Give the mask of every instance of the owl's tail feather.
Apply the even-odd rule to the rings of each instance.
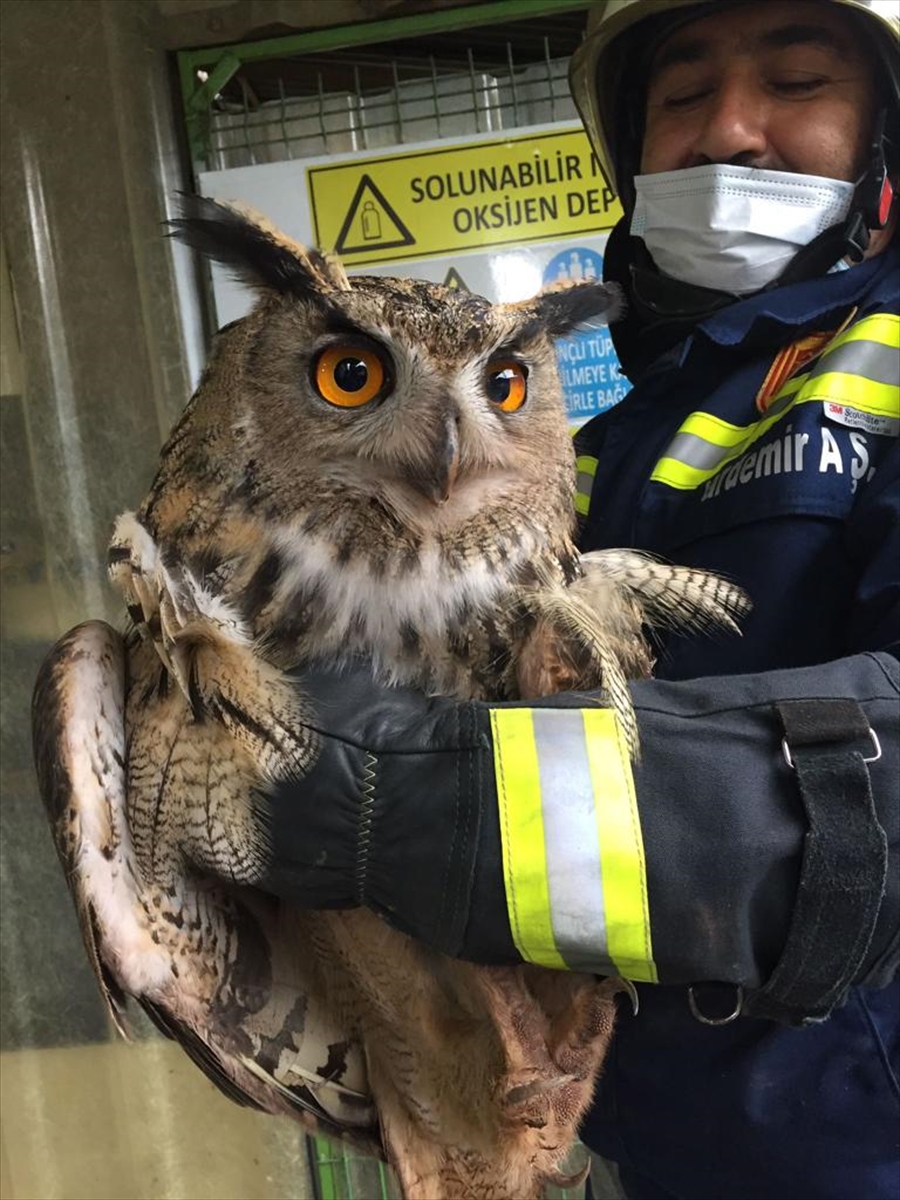
[[[126,792],[124,699],[125,649],[121,636],[103,621],[87,621],[72,629],[54,645],[42,664],[34,690],[32,705],[32,736],[39,788],[51,825],[56,848],[72,894],[85,947],[109,1015],[121,1036],[131,1041],[123,982],[104,955],[104,924],[112,918],[133,937],[131,922],[135,893],[131,840],[125,817]]]

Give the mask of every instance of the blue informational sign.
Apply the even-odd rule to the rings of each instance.
[[[581,331],[557,343],[557,352],[564,397],[570,425],[581,424],[620,401],[631,387],[630,383],[619,371],[619,365],[607,325]],[[603,256],[588,247],[570,247],[551,258],[544,271],[544,284],[602,278]]]

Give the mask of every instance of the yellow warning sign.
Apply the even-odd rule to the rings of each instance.
[[[463,144],[441,144],[432,149],[346,162],[308,169],[307,178],[316,242],[321,248],[335,250],[353,266],[433,256],[502,245],[562,239],[593,234],[613,227],[622,212],[592,153],[581,126],[543,134],[526,134]]]

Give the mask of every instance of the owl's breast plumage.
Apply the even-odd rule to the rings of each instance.
[[[223,580],[224,599],[236,610],[262,652],[281,667],[312,661],[339,662],[358,655],[371,659],[382,676],[393,682],[473,696],[504,694],[509,688],[508,669],[516,642],[524,635],[527,618],[518,599],[540,573],[563,577],[576,559],[566,531],[554,534],[542,524],[504,522],[488,510],[454,526],[425,531],[399,527],[371,512],[324,515],[312,506],[289,521],[260,526],[254,535],[229,525],[232,540],[243,547],[240,557],[224,545],[214,559],[234,564]]]

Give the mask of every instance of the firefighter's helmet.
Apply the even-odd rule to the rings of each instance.
[[[570,69],[570,88],[595,152],[610,185],[618,190],[627,204],[630,199],[631,179],[638,169],[643,115],[633,109],[642,104],[644,80],[629,77],[628,72],[640,72],[641,64],[648,65],[653,48],[679,26],[745,0],[607,0],[591,10],[585,39],[573,57]],[[824,0],[853,14],[882,63],[888,90],[889,129],[896,130],[900,106],[900,13],[897,0]]]

